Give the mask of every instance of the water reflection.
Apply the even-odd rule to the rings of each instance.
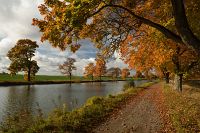
[[[4,104],[4,108],[0,108],[3,110],[1,112],[4,114],[12,114],[18,112],[20,110],[24,110],[28,109],[30,110],[34,110],[35,105],[34,104],[35,94],[35,90],[34,86],[30,87],[32,86],[21,86],[17,88],[11,87],[6,88],[8,92],[7,93],[6,100],[2,100],[6,102],[2,104]],[[3,117],[5,116],[0,116]]]

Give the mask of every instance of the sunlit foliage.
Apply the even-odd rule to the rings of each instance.
[[[94,63],[89,63],[85,68],[84,76],[87,77],[91,76],[92,78],[93,81],[94,71],[95,73],[95,68]]]
[[[95,71],[94,74],[95,77],[99,77],[101,81],[101,77],[106,73],[106,62],[103,58],[99,57],[96,59]]]

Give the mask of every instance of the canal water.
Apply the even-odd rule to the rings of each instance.
[[[37,108],[42,109],[43,113],[47,114],[52,111],[53,108],[61,106],[66,103],[67,108],[70,110],[74,109],[79,107],[85,103],[87,99],[93,96],[104,96],[110,94],[115,94],[121,91],[122,91],[123,87],[127,82],[128,81],[117,81],[115,82],[103,82],[83,83],[63,84],[40,85],[33,85],[29,86],[25,85],[21,86],[14,86],[0,87],[0,122],[8,114],[12,114],[22,109],[27,109],[27,108],[33,111],[33,113],[39,109]],[[137,80],[139,81],[134,81],[136,86],[137,86],[147,81],[143,80]]]

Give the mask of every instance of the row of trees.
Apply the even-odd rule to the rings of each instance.
[[[17,73],[21,71],[25,72],[24,76],[25,80],[30,81],[34,78],[36,73],[38,72],[39,68],[36,61],[32,59],[34,56],[35,51],[38,46],[35,41],[32,41],[28,39],[22,39],[17,42],[17,43],[8,53],[7,55],[11,61],[11,63],[8,69],[10,71],[11,75],[15,75]],[[101,59],[100,57],[96,59],[96,64],[92,63],[90,63],[85,67],[85,71],[84,76],[87,77],[91,77],[93,81],[93,77],[99,77],[101,81],[102,76],[106,76],[111,77],[115,79],[120,76],[124,79],[130,75],[129,69],[125,68],[121,70],[121,69],[117,67],[113,67],[108,69],[106,67],[106,62],[102,57]],[[71,82],[72,76],[72,71],[77,69],[74,64],[77,61],[73,58],[67,58],[65,62],[63,64],[59,65],[59,68],[62,74],[69,76]],[[144,77],[148,79],[151,77],[153,77],[152,74],[153,73],[149,74],[149,70],[148,72],[147,70],[143,72],[143,74],[139,71],[137,71],[135,77],[140,78]],[[135,61],[134,67],[137,68],[137,65]],[[147,64],[144,68],[148,68]],[[138,51],[140,50],[138,46]],[[168,76],[169,78],[169,74],[168,72]],[[123,55],[126,56],[128,55]],[[137,62],[140,63],[142,62]]]
[[[11,75],[16,75],[16,73],[21,72],[25,72],[24,77],[25,80],[30,81],[34,79],[35,75],[39,70],[39,66],[37,65],[37,61],[33,60],[34,54],[37,47],[38,49],[38,46],[36,42],[28,39],[19,39],[17,43],[13,48],[9,50],[7,55],[8,57],[11,61],[11,63],[8,69],[9,70]],[[85,67],[85,75],[86,77],[91,76],[93,81],[93,76],[96,77],[100,77],[100,81],[101,79],[101,77],[105,75],[107,72],[107,76],[111,76],[111,77],[115,78],[119,77],[120,74],[122,74],[122,77],[125,78],[130,75],[130,73],[128,69],[123,69],[122,71],[118,68],[111,68],[107,70],[106,69],[106,63],[104,59],[100,58],[99,57],[96,61],[96,65],[93,64],[95,63],[89,63],[88,66]],[[71,82],[72,75],[72,71],[77,69],[74,64],[77,61],[73,58],[67,58],[65,62],[63,64],[59,65],[59,68],[62,74],[69,76]]]
[[[120,76],[121,75],[123,79],[124,79],[130,75],[129,69],[125,68],[121,70],[121,69],[117,67],[115,69],[114,67],[110,68],[107,71],[106,64],[106,63],[104,59],[99,58],[97,59],[96,60],[96,64],[92,63],[89,63],[86,67],[85,65],[85,69],[84,76],[87,77],[91,77],[93,81],[94,77],[99,77],[101,81],[102,77],[103,76],[108,76],[113,78],[114,79]],[[67,58],[65,62],[63,64],[59,65],[59,70],[60,68],[61,73],[67,76],[69,76],[71,82],[72,76],[72,71],[77,69],[74,64],[77,61],[73,58]]]
[[[106,63],[105,60],[101,59],[97,59],[96,61],[96,65],[93,63],[89,63],[85,68],[85,74],[84,72],[85,77],[91,77],[93,81],[93,77],[99,77],[101,81],[102,76],[108,76],[113,78],[114,79],[118,78],[121,75],[122,78],[124,79],[130,75],[129,69],[125,68],[121,70],[120,68],[116,67],[109,68],[107,71],[106,67]]]

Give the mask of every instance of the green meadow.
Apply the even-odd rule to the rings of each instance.
[[[70,79],[69,77],[65,76],[58,76],[42,75],[36,75],[34,80],[32,81],[69,81]],[[8,74],[0,74],[0,80],[1,82],[5,81],[12,82],[20,81],[21,82],[25,81],[23,75],[20,75],[20,74],[12,76]],[[87,78],[82,76],[73,76],[72,79],[72,81],[85,81],[92,80],[91,78]],[[102,77],[102,80],[121,80],[121,78],[113,79],[110,77]],[[99,78],[94,78],[94,80],[99,80]],[[126,79],[130,79],[132,78],[128,78]]]

